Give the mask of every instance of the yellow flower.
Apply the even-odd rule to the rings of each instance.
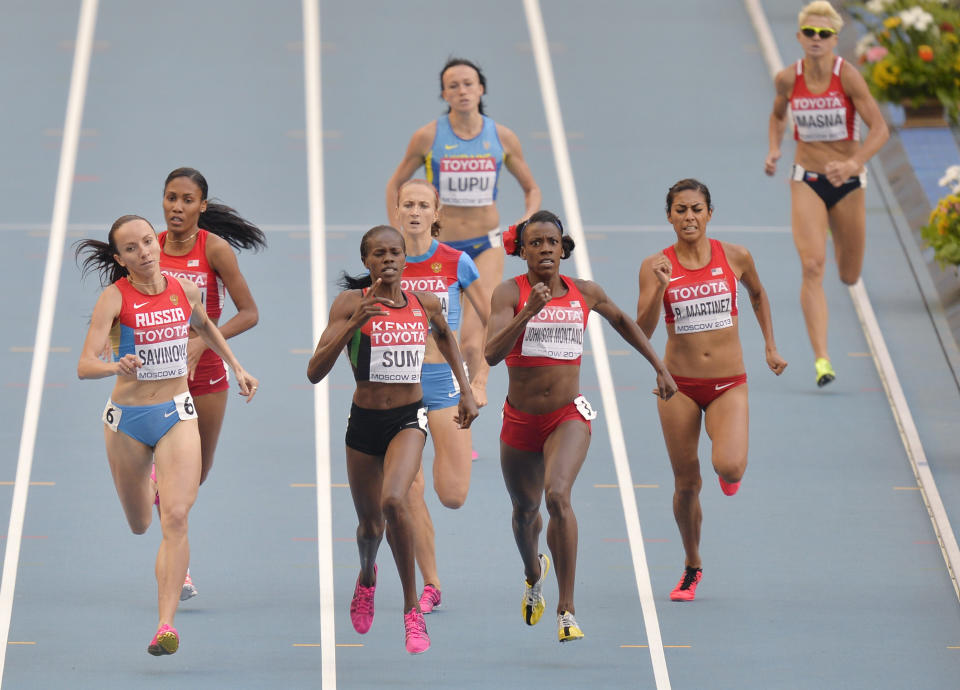
[[[942,33],[941,36],[941,40],[945,43],[949,43],[956,44],[960,43],[960,39],[956,34],[952,33]]]
[[[882,22],[887,29],[892,29],[898,26],[902,23],[902,19],[898,16],[889,17]]]
[[[891,64],[890,60],[885,58],[875,63],[872,74],[873,81],[879,88],[885,88],[898,83],[901,70],[898,66]]]

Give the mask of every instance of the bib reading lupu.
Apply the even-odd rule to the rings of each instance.
[[[453,206],[488,206],[496,202],[498,175],[503,161],[504,153],[497,131],[495,121],[483,115],[483,126],[480,133],[472,139],[462,139],[453,132],[448,115],[437,118],[434,140],[424,162],[427,179],[436,189],[443,204]]]

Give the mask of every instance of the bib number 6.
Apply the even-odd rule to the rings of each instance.
[[[427,411],[427,407],[420,407],[417,412],[417,421],[419,426],[421,430],[426,431],[428,422]]]
[[[178,413],[179,419],[184,420],[193,419],[197,417],[197,413],[192,396],[188,391],[175,396],[173,399]]]

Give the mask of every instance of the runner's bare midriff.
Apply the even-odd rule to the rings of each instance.
[[[492,204],[487,206],[474,207],[454,206],[445,205],[441,208],[440,216],[441,233],[439,238],[443,241],[452,241],[467,240],[483,236],[499,226],[499,215],[496,205]]]
[[[834,142],[797,142],[795,162],[806,170],[812,172],[825,173],[828,162],[846,160],[855,154],[861,145],[856,141],[836,141]]]

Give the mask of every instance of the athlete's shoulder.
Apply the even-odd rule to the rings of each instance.
[[[797,76],[796,69],[796,63],[792,63],[775,74],[774,81],[775,87],[778,93],[783,94],[792,90],[795,85]]]

